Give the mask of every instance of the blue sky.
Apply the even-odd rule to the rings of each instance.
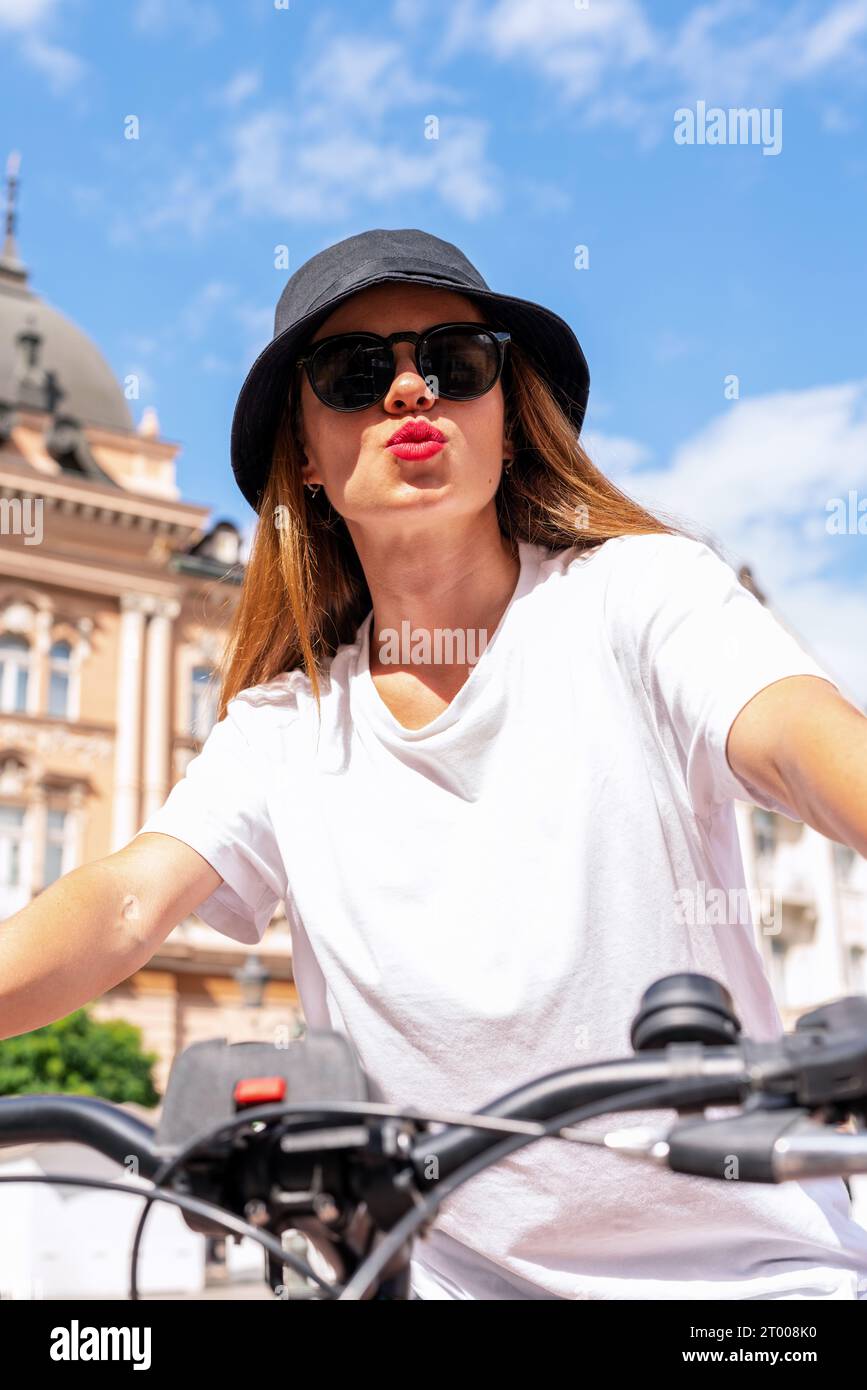
[[[143,385],[133,413],[155,405],[163,435],[183,444],[177,472],[183,495],[248,528],[254,516],[235,487],[228,463],[229,426],[237,393],[249,364],[271,336],[273,309],[288,273],[322,247],[369,227],[419,226],[460,245],[494,288],[547,304],[572,323],[590,363],[592,389],[584,439],[597,463],[635,496],[713,532],[734,561],[747,560],[779,613],[860,702],[867,702],[867,535],[828,534],[830,499],[867,500],[867,1],[712,0],[707,4],[556,0],[380,0],[375,4],[305,0],[131,0],[117,7],[91,0],[0,0],[4,79],[0,92],[4,147],[22,152],[19,244],[36,289],[95,337],[119,378],[137,372]],[[762,143],[678,144],[675,111],[708,108],[756,107],[776,119],[782,147],[766,155]],[[289,247],[290,271],[274,269],[274,247]],[[139,140],[123,138],[129,115],[139,118]],[[589,268],[575,267],[575,247],[588,247]],[[438,120],[438,140],[424,138],[429,117]]]

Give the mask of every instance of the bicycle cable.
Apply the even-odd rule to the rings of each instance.
[[[337,1296],[338,1300],[358,1301],[405,1241],[412,1238],[418,1228],[434,1216],[441,1203],[459,1187],[479,1172],[532,1141],[534,1137],[557,1137],[556,1130],[611,1111],[610,1096],[559,1114],[542,1124],[543,1136],[510,1136],[494,1148],[475,1155],[426,1194],[418,1197],[415,1205],[386,1234],[374,1253],[355,1272]],[[660,1108],[667,1108],[665,1100],[673,1096],[680,1102],[694,1093],[706,1097],[709,1082],[707,1078],[679,1079],[644,1086],[618,1094],[618,1112],[633,1108],[649,1108],[647,1102],[660,1101]],[[719,1086],[730,1088],[730,1080],[721,1077]]]

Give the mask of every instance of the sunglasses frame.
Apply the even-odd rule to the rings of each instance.
[[[461,401],[477,399],[490,391],[501,377],[505,361],[505,350],[512,337],[508,331],[495,330],[484,324],[461,321],[449,321],[435,324],[419,332],[399,331],[387,336],[361,330],[331,334],[311,344],[313,351],[296,360],[296,369],[304,365],[311,388],[318,399],[329,408],[345,414],[368,408],[380,402],[388,392],[388,386],[373,400],[359,406],[339,406],[325,400],[318,390],[313,378],[313,364],[320,349],[326,345],[347,338],[364,339],[382,346],[391,352],[393,369],[395,365],[393,347],[396,342],[408,341],[413,344],[416,370],[426,380],[419,364],[419,343],[437,331],[458,328],[469,328],[488,335],[494,341],[497,351],[497,369],[489,386],[474,395],[454,397],[439,392],[437,398]]]

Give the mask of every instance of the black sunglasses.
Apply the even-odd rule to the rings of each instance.
[[[328,336],[311,345],[311,353],[296,360],[296,367],[305,366],[311,387],[322,403],[339,412],[365,409],[383,399],[394,379],[396,365],[392,344],[404,340],[414,344],[416,369],[436,396],[459,401],[474,399],[491,390],[501,375],[510,333],[467,322],[449,322],[435,325],[421,332],[397,332],[385,337],[370,332],[347,332]]]

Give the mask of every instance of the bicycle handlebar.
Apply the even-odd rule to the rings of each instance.
[[[39,1142],[77,1142],[93,1149],[122,1164],[133,1153],[139,1160],[139,1171],[144,1177],[153,1178],[161,1162],[155,1147],[153,1128],[117,1106],[96,1098],[59,1094],[29,1095],[0,1099],[0,1147]]]
[[[603,1140],[612,1151],[708,1178],[725,1178],[733,1154],[745,1181],[777,1182],[799,1177],[867,1171],[867,1138],[827,1132],[850,1117],[867,1124],[867,997],[849,997],[804,1015],[792,1033],[762,1044],[738,1036],[740,1028],[725,989],[704,977],[680,974],[655,983],[646,993],[631,1032],[636,1055],[553,1072],[497,1097],[477,1113],[445,1112],[425,1116],[370,1099],[371,1087],[343,1035],[312,1033],[286,1046],[213,1040],[186,1048],[174,1061],[157,1130],[106,1101],[77,1096],[37,1095],[0,1099],[0,1146],[48,1140],[80,1142],[125,1165],[134,1156],[137,1173],[155,1183],[139,1223],[134,1260],[146,1215],[159,1190],[171,1189],[189,1227],[204,1234],[222,1233],[220,1213],[243,1217],[242,1228],[280,1234],[290,1227],[327,1242],[347,1298],[377,1281],[374,1297],[407,1297],[411,1238],[428,1225],[446,1192],[515,1148],[547,1136],[591,1142],[571,1126],[586,1115],[615,1110],[674,1109],[679,1117],[665,1130],[620,1130]],[[273,1244],[262,1233],[272,1288],[284,1279]],[[743,1106],[739,1114],[708,1120],[701,1112],[709,1105]]]

